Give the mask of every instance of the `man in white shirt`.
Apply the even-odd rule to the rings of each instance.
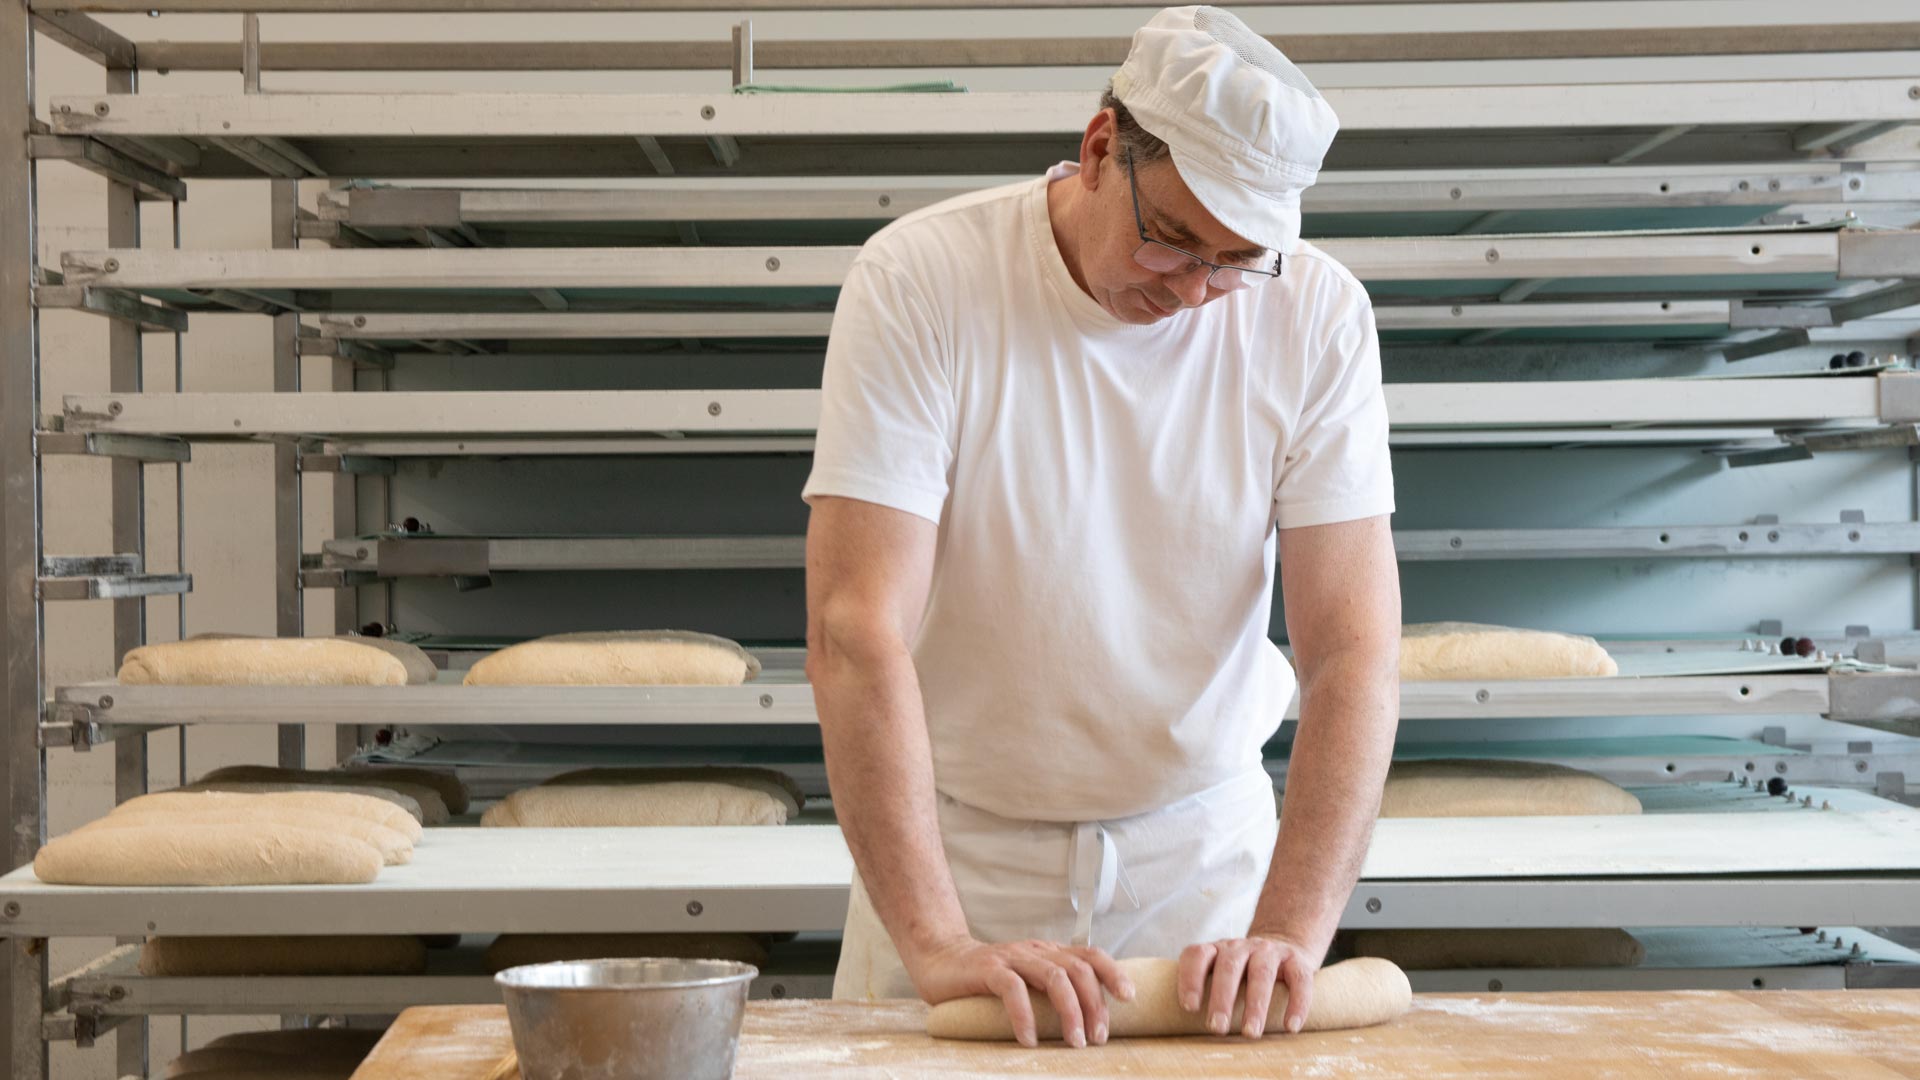
[[[1297,1030],[1370,836],[1397,722],[1398,578],[1388,523],[1393,497],[1376,333],[1366,292],[1346,270],[1299,238],[1299,193],[1312,183],[1338,123],[1317,90],[1276,50],[1225,11],[1192,7],[1163,10],[1139,32],[1073,162],[1036,179],[952,199],[895,221],[865,245],[842,289],[829,345],[814,466],[808,484],[808,659],[837,815],[858,866],[835,996],[1001,997],[1022,1043],[1035,1041],[1027,987],[1047,993],[1073,1046],[1107,1038],[1107,993],[1132,996],[1113,956],[1180,956],[1179,997],[1223,1035],[1243,993],[1245,1034],[1263,1032],[1277,985],[1287,1001],[1271,1026]],[[1277,558],[1302,702],[1279,823],[1260,756],[1296,690],[1295,672],[1268,637]]]

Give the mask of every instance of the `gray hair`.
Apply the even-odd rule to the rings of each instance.
[[[1170,150],[1165,142],[1145,130],[1115,95],[1113,87],[1110,82],[1101,95],[1100,108],[1114,110],[1116,117],[1117,140],[1122,148],[1129,152],[1135,165],[1144,165],[1169,156]]]

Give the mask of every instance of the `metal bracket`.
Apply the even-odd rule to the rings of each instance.
[[[1826,304],[1815,303],[1787,305],[1758,303],[1753,301],[1735,300],[1731,306],[1729,324],[1734,329],[1816,328],[1837,327],[1859,319],[1920,304],[1920,282],[1904,282],[1897,285]]]
[[[1829,674],[1829,703],[1827,717],[1834,720],[1859,722],[1882,721],[1912,721],[1920,718],[1920,671],[1897,670],[1889,672],[1860,672],[1834,671]]]
[[[132,187],[138,196],[151,200],[186,201],[187,189],[183,181],[166,170],[92,137],[36,134],[29,137],[29,155],[37,160],[64,160],[103,177]]]
[[[1896,771],[1878,772],[1875,777],[1875,794],[1882,798],[1899,801],[1905,799],[1906,787],[1904,773]]]
[[[189,315],[179,309],[143,301],[136,295],[122,291],[84,286],[44,285],[34,288],[34,304],[41,309],[67,309],[84,311],[134,322],[144,329],[157,332],[187,332]]]
[[[1879,388],[1879,414],[1882,421],[1891,424],[1908,424],[1920,422],[1920,372],[1900,371],[1888,371],[1877,376]]]
[[[1838,278],[1845,279],[1879,278],[1884,279],[1920,278],[1920,232],[1903,230],[1862,230],[1848,229],[1838,233]]]
[[[1787,329],[1756,338],[1726,343],[1718,347],[1726,362],[1736,362],[1805,346],[1810,343],[1810,337],[1806,329]]]

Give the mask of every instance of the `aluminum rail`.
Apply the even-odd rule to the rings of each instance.
[[[613,436],[652,433],[810,435],[818,425],[819,391],[815,390],[676,390],[668,391],[394,391],[346,395],[255,392],[81,394],[64,398],[63,421],[66,431],[168,435],[205,440],[271,436],[390,437]],[[1914,422],[1920,373],[1899,371],[1861,377],[1579,380],[1512,383],[1390,383],[1384,388],[1390,423],[1402,430],[1613,428],[1673,425],[1807,426]]]
[[[839,287],[860,249],[852,245],[719,247],[715,246],[234,250],[117,249],[65,251],[60,259],[67,285],[136,292],[230,290],[251,296],[285,290],[530,289]],[[1749,231],[1324,239],[1314,245],[1365,281],[1572,279],[1648,276],[1777,275],[1888,276],[1897,261],[1920,274],[1920,232],[1759,230]]]
[[[57,687],[50,708],[51,723],[126,727],[201,724],[337,723],[351,715],[397,725],[816,725],[812,688],[794,674],[731,687],[477,687],[438,684],[388,687],[173,687],[94,682]],[[1815,715],[1829,712],[1833,682],[1857,677],[1838,673],[1763,674],[1499,681],[1407,682],[1400,689],[1403,719],[1446,719],[1702,715]],[[1298,716],[1297,701],[1285,715]]]
[[[465,536],[421,534],[323,540],[320,567],[390,577],[479,576],[505,572],[727,569],[798,569],[804,566],[805,538],[798,535],[567,536]],[[1871,556],[1920,554],[1920,522],[1789,524],[1540,529],[1395,530],[1394,539],[1400,561],[1450,561],[1526,559]]]

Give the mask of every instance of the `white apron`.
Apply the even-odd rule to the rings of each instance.
[[[937,795],[937,814],[946,854],[970,932],[981,941],[1000,942],[1032,938],[1097,946],[1117,957],[1175,957],[1189,944],[1245,935],[1266,876],[1277,833],[1276,803],[1271,780],[1263,770],[1253,770],[1159,810],[1117,820],[1077,823],[1014,821]],[[833,992],[835,999],[867,1000],[918,996],[856,872]]]

